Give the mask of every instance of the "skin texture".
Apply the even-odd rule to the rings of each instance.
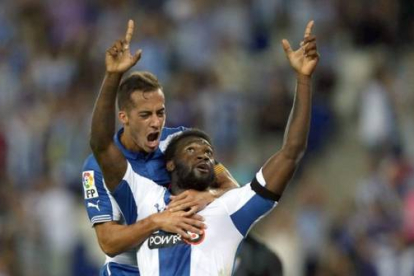
[[[282,149],[272,156],[264,166],[263,171],[266,181],[274,183],[276,193],[281,194],[294,171],[306,148],[310,122],[311,100],[311,76],[319,60],[319,56],[316,47],[316,37],[312,35],[313,20],[306,27],[302,45],[298,50],[294,51],[287,40],[282,41],[284,51],[292,67],[297,72],[297,87],[294,102],[285,133]],[[96,102],[92,118],[91,137],[90,144],[93,152],[101,168],[109,190],[114,190],[123,177],[127,167],[127,163],[125,158],[112,140],[115,124],[114,118],[115,106],[116,88],[111,87],[107,88],[104,81],[104,85]],[[122,68],[126,70],[133,66],[141,56],[140,50],[133,56],[129,53],[129,43],[133,30],[133,23],[130,19],[125,42],[117,43],[107,51],[107,62],[119,58],[119,66],[107,65],[107,77],[114,81],[118,76],[110,73],[110,68]],[[129,62],[130,66],[125,66],[125,59]]]
[[[108,256],[113,256],[137,246],[153,232],[159,230],[176,233],[188,238],[187,230],[198,234],[205,226],[201,217],[177,210],[177,212],[165,211],[151,216],[132,225],[121,225],[116,222],[107,222],[94,225],[100,247]],[[147,92],[137,91],[133,93],[131,98],[134,103],[135,109],[127,111],[123,110],[119,112],[118,117],[125,127],[121,141],[128,149],[147,152],[155,150],[159,142],[159,134],[156,144],[147,142],[147,135],[152,132],[160,132],[165,123],[165,99],[161,90]],[[130,20],[124,40],[116,42],[106,53],[105,59],[106,63],[106,74],[101,89],[101,93],[108,97],[96,106],[103,116],[97,119],[93,114],[94,120],[99,122],[92,126],[91,133],[95,137],[95,133],[102,134],[115,133],[115,110],[114,105],[118,88],[123,74],[135,64],[141,57],[141,49],[133,55],[128,51],[134,25]],[[90,141],[94,153],[107,150],[120,152],[112,142],[112,137],[101,134],[99,138],[104,140],[97,142]],[[113,166],[122,167],[125,163],[124,157],[118,155],[121,164]],[[112,112],[105,113],[105,108],[109,108]],[[111,143],[111,147],[106,147],[106,143]],[[98,161],[103,160],[95,155]]]
[[[135,247],[141,243],[150,235],[154,232],[160,230],[176,233],[188,238],[189,236],[186,231],[201,234],[201,229],[205,228],[202,217],[198,215],[194,215],[191,217],[186,216],[186,212],[180,211],[176,212],[164,211],[163,212],[152,215],[131,225],[121,225],[114,221],[98,224],[95,226],[95,230],[98,237],[99,244],[103,252],[107,255],[112,257]]]
[[[297,167],[298,163],[303,156],[306,149],[311,117],[311,103],[312,99],[311,88],[311,77],[319,60],[319,56],[316,45],[316,38],[312,33],[314,22],[310,21],[306,27],[303,40],[299,49],[294,51],[286,39],[282,40],[282,43],[286,56],[297,75],[297,84],[294,102],[285,131],[283,144],[281,149],[272,156],[264,165],[262,169],[263,175],[266,182],[266,188],[276,194],[281,195],[289,181],[290,181]]]
[[[167,162],[167,169],[171,174],[171,190],[173,194],[179,194],[188,189],[196,189],[202,191],[207,189],[215,181],[214,176],[214,153],[211,145],[204,139],[196,137],[191,137],[181,142],[178,146],[178,149],[173,160]],[[191,174],[191,181],[184,181],[183,176]]]
[[[160,135],[165,123],[166,116],[165,111],[165,98],[163,93],[159,88],[158,90],[145,92],[137,91],[131,94],[131,98],[135,107],[128,111],[124,110],[119,111],[118,116],[124,127],[124,132],[121,137],[121,141],[128,150],[135,152],[145,152],[149,153],[154,151],[158,148],[160,140]],[[151,142],[147,139],[150,134],[157,134],[157,139]]]
[[[311,100],[311,77],[319,60],[316,45],[316,37],[312,35],[313,20],[306,28],[303,42],[298,50],[294,51],[287,40],[282,41],[283,48],[290,63],[297,75],[297,85],[294,102],[285,133],[283,147],[267,161],[263,167],[263,173],[266,183],[266,188],[275,193],[281,195],[292,176],[306,148],[310,122]],[[123,71],[115,71],[120,68],[127,70],[139,60],[141,54],[138,50],[133,57],[129,51],[129,44],[133,29],[133,23],[131,20],[128,25],[128,31],[124,42],[117,43],[107,51],[107,73],[93,112],[90,144],[93,152],[101,168],[109,190],[114,190],[123,177],[127,167],[126,159],[114,143],[112,139],[115,129],[115,101],[117,88]],[[175,164],[169,169],[172,173],[172,183],[177,182],[177,176],[174,172]],[[108,64],[108,60],[112,61],[119,59],[119,65]],[[188,158],[194,166],[199,157]],[[193,143],[205,148],[205,143],[198,141]],[[206,152],[198,151],[201,155],[201,159],[205,159]],[[203,171],[197,168],[199,177],[203,175]],[[182,188],[178,188],[176,192],[181,192]],[[130,66],[125,66],[125,59]],[[207,158],[206,163],[214,156]]]
[[[192,190],[187,191],[178,198],[172,198],[172,207],[168,210],[151,216],[130,226],[120,225],[116,222],[107,222],[98,224],[94,226],[102,250],[108,255],[113,256],[137,246],[153,232],[159,230],[176,233],[188,238],[187,230],[198,234],[205,227],[202,217],[194,214],[228,190],[238,186],[237,183],[226,169],[218,176],[220,188],[215,190],[215,195],[208,192],[200,192]],[[137,50],[133,55],[129,50],[134,28],[134,22],[130,19],[124,39],[116,41],[113,46],[108,49],[105,56],[106,72],[102,85],[100,95],[100,101],[96,103],[91,130],[91,147],[102,169],[106,183],[110,189],[116,186],[123,174],[125,167],[125,159],[113,143],[112,139],[115,129],[115,109],[114,105],[117,91],[124,73],[137,63],[143,51]],[[131,96],[133,108],[129,110],[119,110],[118,117],[124,127],[124,132],[121,138],[121,142],[128,150],[147,153],[151,153],[158,148],[161,131],[165,124],[165,100],[163,92],[159,89],[155,91],[134,91]],[[106,163],[105,153],[117,152],[113,163]],[[156,141],[148,141],[148,136],[152,133],[158,133]]]

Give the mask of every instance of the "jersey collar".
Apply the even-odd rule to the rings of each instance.
[[[124,147],[124,146],[121,142],[121,136],[124,131],[124,128],[122,128],[115,134],[114,139],[114,141],[123,154],[123,155],[129,159],[139,159],[137,158],[147,159],[148,155],[146,155],[140,152],[136,152],[130,151]],[[149,155],[151,155],[150,153]]]
[[[171,199],[170,200],[171,193],[169,189],[166,189],[165,193],[164,194],[164,199],[165,205],[168,205],[170,203]]]

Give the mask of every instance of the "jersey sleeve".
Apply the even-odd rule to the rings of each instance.
[[[247,184],[240,188],[233,189],[228,192],[218,199],[223,203],[234,225],[240,233],[245,237],[251,227],[264,216],[272,210],[277,204],[276,200],[265,195],[261,192],[258,193],[258,189],[254,187],[258,185],[262,187],[265,185],[263,176],[260,170],[250,184]]]
[[[172,138],[184,131],[190,129],[182,126],[179,127],[174,128],[170,128],[164,127],[161,135],[159,149],[163,154],[168,146],[168,145]]]
[[[97,162],[93,155],[90,155],[86,160],[83,166],[82,173],[82,180],[84,196],[84,204],[89,218],[92,225],[99,223],[111,221],[119,221],[121,218],[121,214],[117,205],[114,199],[106,188],[104,184],[101,171]]]
[[[131,164],[127,161],[127,170],[121,182],[112,193],[113,196],[119,206],[126,223],[129,225],[135,223],[138,218],[139,204],[145,204],[145,199],[148,197],[153,195],[158,192],[162,192],[163,188],[151,180],[147,178],[140,175],[133,170]]]

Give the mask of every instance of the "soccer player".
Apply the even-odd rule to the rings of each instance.
[[[243,238],[254,223],[275,207],[286,186],[290,180],[306,148],[310,122],[311,104],[311,77],[319,60],[316,45],[316,37],[311,34],[313,25],[313,20],[306,27],[304,38],[299,49],[294,52],[287,40],[281,41],[287,57],[297,76],[297,87],[293,106],[286,129],[282,148],[265,163],[250,183],[241,188],[231,190],[199,212],[205,219],[206,229],[190,235],[182,236],[162,231],[154,232],[140,247],[137,254],[141,275],[231,275],[236,250]],[[204,191],[215,181],[213,148],[209,137],[200,131],[186,131],[171,140],[165,153],[167,168],[171,175],[171,181],[169,189],[155,184],[154,182],[134,171],[129,163],[112,139],[115,125],[114,118],[116,89],[101,89],[93,112],[90,145],[102,171],[108,188],[118,202],[124,202],[120,207],[128,222],[137,217],[144,218],[164,210],[169,202],[170,194],[177,195],[189,189]],[[108,51],[114,58],[123,55],[128,48],[121,44],[116,44]],[[149,100],[158,95],[144,92],[137,96]]]
[[[220,187],[214,190],[214,195],[208,192],[201,192],[189,191],[174,199],[170,209],[177,212],[161,212],[134,223],[137,219],[133,218],[127,221],[120,211],[119,206],[113,199],[104,186],[101,170],[92,154],[84,162],[82,177],[86,210],[97,235],[99,244],[107,256],[105,264],[101,271],[101,275],[138,275],[135,247],[153,232],[159,229],[180,234],[186,236],[188,231],[197,232],[204,226],[199,215],[193,215],[196,211],[203,208],[215,198],[231,188],[236,187],[236,183],[225,168],[219,164],[215,165],[219,176],[217,183]],[[124,126],[115,136],[114,142],[137,173],[146,177],[161,185],[166,185],[171,181],[165,167],[164,152],[166,145],[171,138],[185,129],[181,127],[177,128],[164,128],[165,118],[164,96],[161,85],[153,74],[146,72],[137,72],[132,74],[120,84],[123,73],[131,68],[139,60],[140,52],[133,56],[128,53],[115,58],[108,52],[106,56],[106,65],[107,73],[101,89],[118,89],[119,118]],[[133,29],[133,22],[129,22],[129,27],[124,41],[118,41],[116,45],[122,45],[128,48]],[[128,203],[126,197],[125,202],[121,200],[120,205]],[[186,213],[181,210],[191,208]],[[145,94],[148,98],[140,97]]]

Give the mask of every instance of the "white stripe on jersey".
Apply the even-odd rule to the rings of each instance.
[[[167,136],[165,140],[160,141],[159,148],[162,153],[164,153],[166,149],[172,138],[180,134],[181,133],[183,132],[181,131],[177,131],[179,132],[176,132]]]
[[[111,221],[112,221],[112,219],[110,215],[100,215],[98,216],[94,216],[91,220],[92,225],[96,225],[94,224],[104,222]]]
[[[232,190],[210,204],[198,214],[204,217],[207,226],[203,240],[199,244],[187,245],[181,241],[181,237],[173,236],[161,232],[155,233],[142,244],[137,253],[138,264],[141,274],[146,276],[173,275],[191,276],[214,275],[231,275],[236,252],[240,243],[252,225],[256,222],[265,214],[275,207],[277,203],[259,196],[252,190],[250,184]],[[133,171],[130,163],[123,179],[132,192],[139,211],[139,218],[143,219],[166,207],[165,197],[169,195],[167,190],[148,179],[139,175]],[[188,258],[176,253],[185,253]],[[168,260],[168,263],[163,260]]]
[[[106,185],[104,180],[103,179],[103,184],[112,205],[112,209],[113,221],[118,221],[123,220],[121,215],[120,208],[118,204],[111,194]]]

